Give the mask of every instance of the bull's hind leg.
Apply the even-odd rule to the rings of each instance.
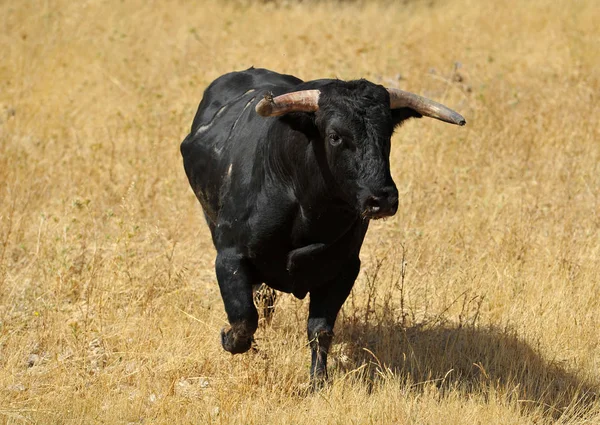
[[[274,306],[277,299],[277,295],[275,290],[269,287],[264,283],[259,286],[254,286],[254,298],[255,304],[261,313],[266,323],[270,324],[274,310]]]
[[[343,269],[343,271],[337,278],[310,292],[309,316],[307,329],[311,350],[311,364],[310,375],[313,386],[318,387],[327,379],[327,356],[333,337],[333,330],[336,318],[338,313],[349,294],[360,269],[360,260],[356,258],[348,263]]]
[[[234,250],[224,250],[218,253],[216,261],[216,273],[226,313],[231,327],[227,329],[223,329],[221,333],[221,340],[223,348],[233,354],[243,353],[250,349],[253,340],[253,336],[258,326],[258,313],[253,301],[252,287],[256,282],[252,268],[247,259]]]

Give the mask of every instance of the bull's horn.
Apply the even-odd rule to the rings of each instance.
[[[292,112],[314,112],[319,109],[318,102],[320,94],[320,90],[304,90],[302,91],[292,92],[274,97],[268,92],[261,101],[257,104],[255,109],[258,114],[264,117],[280,116]]]
[[[442,121],[462,126],[466,124],[466,120],[458,113],[450,109],[443,105],[431,100],[409,92],[394,88],[387,88],[390,95],[390,109],[396,109],[406,107],[410,108],[425,116],[438,119]]]

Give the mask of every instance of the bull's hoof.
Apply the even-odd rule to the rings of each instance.
[[[310,382],[310,387],[311,391],[316,392],[317,392],[326,388],[331,384],[331,382],[327,376],[326,374],[319,374],[319,375],[311,377]]]
[[[232,328],[223,328],[221,332],[221,342],[224,349],[229,352],[233,354],[240,354],[246,352],[251,348],[253,340],[251,336],[249,337],[240,335],[235,333]]]

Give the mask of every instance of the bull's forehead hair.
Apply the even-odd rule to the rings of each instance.
[[[337,104],[335,103],[352,102],[358,108],[367,108],[379,105],[389,106],[389,96],[386,89],[382,85],[378,85],[363,79],[350,81],[335,81],[328,84],[321,88],[320,106],[330,103]]]
[[[321,95],[319,99],[319,109],[322,123],[335,117],[342,120],[349,128],[359,133],[368,132],[374,132],[386,137],[393,131],[389,103],[389,94],[383,86],[362,79],[347,82],[341,81],[332,82],[321,89]]]

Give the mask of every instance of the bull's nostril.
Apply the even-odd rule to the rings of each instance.
[[[372,196],[366,200],[365,205],[365,210],[366,210],[371,213],[376,213],[380,211],[381,210],[380,199],[376,197]]]

